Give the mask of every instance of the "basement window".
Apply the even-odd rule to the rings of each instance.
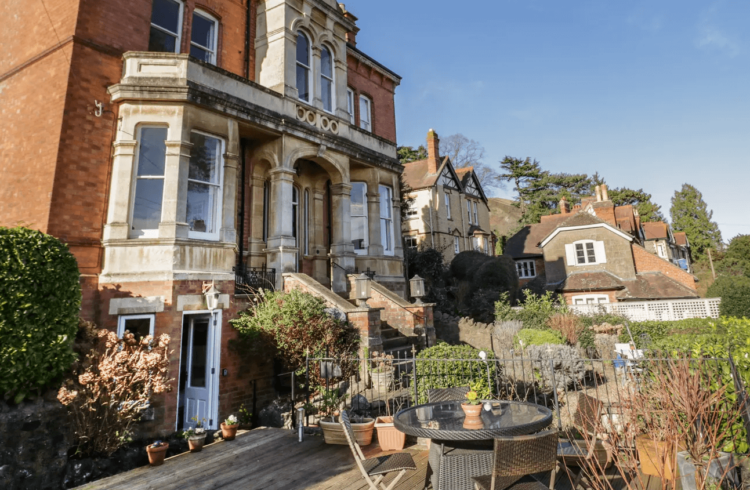
[[[183,5],[181,1],[173,0],[153,0],[149,45],[148,50],[154,52],[161,52],[178,53],[180,49],[181,32],[183,11]]]

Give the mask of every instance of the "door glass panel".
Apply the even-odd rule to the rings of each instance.
[[[190,386],[196,388],[206,387],[207,355],[209,325],[208,320],[196,320],[193,322],[191,367]]]

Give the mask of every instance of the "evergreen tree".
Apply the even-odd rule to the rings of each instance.
[[[712,221],[713,211],[709,210],[700,192],[694,186],[684,183],[680,191],[676,191],[671,201],[670,213],[672,222],[672,228],[676,231],[685,232],[691,245],[694,259],[699,260],[703,258],[709,248],[716,248],[722,241],[721,233],[716,222]]]
[[[547,176],[548,172],[542,170],[538,161],[533,161],[528,157],[524,160],[507,156],[500,162],[501,168],[506,172],[498,176],[500,180],[512,183],[517,194],[517,202],[521,210],[525,213],[531,201],[532,196],[536,193],[542,190],[543,183],[542,182],[543,178]]]
[[[399,161],[402,165],[408,163],[415,161],[423,160],[428,158],[428,153],[424,145],[421,145],[416,149],[410,146],[401,146],[397,148],[397,153]]]

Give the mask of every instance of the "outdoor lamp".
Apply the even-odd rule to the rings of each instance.
[[[415,298],[415,304],[423,304],[421,299],[425,294],[424,279],[416,275],[410,280],[411,296]]]
[[[208,310],[212,311],[217,309],[219,304],[219,299],[220,293],[215,287],[212,281],[210,288],[204,293]]]
[[[364,307],[368,307],[367,301],[371,296],[371,280],[365,273],[361,273],[355,280],[356,284],[356,297],[358,306]]]

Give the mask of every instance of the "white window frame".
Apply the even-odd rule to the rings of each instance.
[[[368,186],[366,182],[356,181],[351,183],[363,184],[363,215],[355,215],[351,214],[351,204],[350,207],[350,219],[351,217],[350,227],[353,223],[356,216],[358,218],[363,217],[365,222],[364,227],[364,247],[361,249],[356,249],[354,250],[357,255],[367,255],[369,252],[369,223],[367,194],[368,190]]]
[[[588,305],[609,304],[610,300],[609,296],[605,294],[591,294],[587,295],[577,295],[571,297],[571,305]]]
[[[355,119],[354,96],[354,92],[351,88],[347,88],[347,109],[349,113],[350,119],[350,124],[353,125],[355,124]]]
[[[142,131],[145,129],[169,129],[168,127],[156,124],[146,124],[138,127],[137,135],[136,139],[137,143],[134,155],[133,172],[133,177],[131,185],[131,193],[129,217],[128,236],[131,238],[157,238],[159,235],[159,228],[142,230],[133,228],[135,207],[136,188],[139,178],[144,179],[160,179],[163,181],[161,206],[163,211],[164,188],[166,185],[166,150],[165,153],[165,172],[163,176],[148,176],[138,177],[138,168],[140,161],[140,148],[142,140]]]
[[[479,225],[478,218],[478,206],[476,201],[473,201],[473,211],[474,223],[475,225]]]
[[[193,20],[190,22],[194,23],[194,17],[197,15],[209,21],[213,22],[213,28],[212,37],[213,49],[199,44],[192,40],[192,30],[191,33],[190,46],[195,46],[199,49],[210,52],[210,59],[208,63],[215,65],[217,64],[218,40],[219,22],[217,18],[201,9],[195,9],[193,12]]]
[[[336,94],[335,71],[335,59],[333,51],[330,47],[323,45],[321,48],[321,69],[320,73],[321,97],[321,102],[324,101],[322,92],[323,88],[323,79],[329,80],[331,83],[331,92],[330,96],[331,104],[331,108],[327,109],[323,106],[323,110],[328,113],[333,114],[336,108]],[[322,64],[322,56],[323,50],[327,50],[330,56],[331,62],[331,74],[330,78],[323,73]]]
[[[535,278],[537,275],[536,267],[536,263],[534,259],[530,260],[520,260],[516,261],[516,268],[519,279],[526,279]]]
[[[406,248],[414,249],[418,248],[418,238],[415,236],[406,236],[405,239],[405,244]]]
[[[364,95],[360,95],[359,99],[360,103],[359,120],[360,118],[360,128],[368,132],[372,132],[372,100],[368,97]],[[364,111],[368,118],[363,118],[363,112],[362,108],[363,101],[365,105],[366,111]]]
[[[572,249],[574,266],[586,266],[606,263],[606,258],[601,256],[600,251],[603,251],[603,242],[599,242],[594,240],[581,240],[571,243]],[[585,262],[579,264],[578,257],[578,248],[579,245],[583,248]],[[587,248],[587,244],[592,244],[594,255],[594,260],[590,262]]]
[[[295,48],[295,87],[299,89],[296,85],[296,66],[302,66],[306,70],[306,74],[309,99],[303,99],[298,90],[298,99],[309,104],[311,101],[313,91],[312,82],[312,43],[310,38],[304,31],[300,30],[296,32],[298,40],[300,35],[304,36],[308,44],[308,56],[307,65],[305,65],[297,59],[297,53]]]
[[[662,243],[657,243],[657,255],[662,258],[668,258],[666,251],[666,246]]]
[[[406,219],[408,220],[417,219],[419,216],[419,210],[414,199],[413,201],[410,201],[408,207],[406,211]]]
[[[473,236],[472,239],[472,249],[475,251],[481,251],[481,245],[479,239],[479,237],[475,236]]]
[[[199,239],[213,241],[218,241],[220,237],[220,233],[222,221],[223,207],[224,175],[224,154],[226,150],[226,140],[216,135],[194,129],[191,133],[201,134],[219,140],[221,143],[219,154],[218,175],[218,184],[207,184],[218,187],[217,195],[218,199],[216,203],[215,215],[216,222],[214,228],[215,232],[201,232],[188,230],[188,238],[193,239]],[[192,181],[202,184],[208,183],[187,178],[188,183]],[[185,201],[185,205],[187,209],[188,196]]]
[[[125,328],[127,320],[132,320],[149,319],[150,321],[149,335],[153,337],[154,336],[155,320],[155,314],[142,314],[120,315],[118,318],[117,334],[118,338],[122,339],[126,328]]]
[[[451,211],[450,199],[450,195],[449,193],[444,191],[444,200],[446,208],[446,215],[448,220],[452,220]]]
[[[385,229],[385,236],[389,238],[389,243],[381,243],[384,251],[384,255],[395,255],[395,249],[394,225],[393,214],[393,208],[392,204],[393,200],[393,191],[391,187],[383,185],[379,185],[378,189],[380,196],[380,213],[381,239],[382,242],[383,232]],[[386,206],[385,213],[383,208],[384,194],[388,194],[385,200]]]
[[[184,2],[181,0],[171,0],[179,4],[179,9],[177,27],[177,33],[172,32],[167,29],[155,24],[150,20],[150,26],[155,28],[171,36],[175,36],[176,39],[175,44],[175,53],[180,53],[182,30],[184,11]],[[153,4],[152,6],[152,20],[153,18]]]
[[[460,239],[458,236],[454,236],[454,253],[456,254],[460,253]]]

